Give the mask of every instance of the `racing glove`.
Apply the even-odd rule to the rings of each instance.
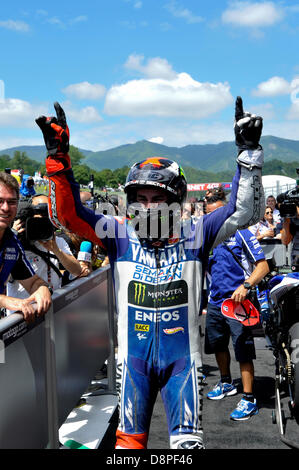
[[[45,143],[48,153],[46,160],[46,166],[48,177],[62,171],[65,171],[71,168],[70,158],[68,154],[69,148],[69,129],[66,122],[66,117],[64,111],[58,102],[54,102],[54,106],[57,117],[51,117],[41,116],[36,119],[36,122],[42,131]]]
[[[262,117],[246,112],[244,112],[242,98],[238,96],[235,105],[235,123],[234,127],[235,135],[235,142],[239,150],[237,161],[242,165],[248,168],[258,167],[261,168],[263,164],[263,153],[262,148],[259,142],[262,133],[263,121]]]

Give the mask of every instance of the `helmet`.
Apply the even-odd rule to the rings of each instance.
[[[187,185],[183,170],[177,163],[166,158],[158,157],[151,157],[133,165],[128,174],[124,190],[127,196],[127,212],[130,219],[135,219],[137,232],[139,237],[153,243],[167,240],[175,234],[180,233],[179,229],[179,225],[181,217],[181,207],[186,199],[187,191]],[[166,192],[168,196],[166,206],[162,207],[161,205],[155,208],[143,208],[139,206],[136,211],[137,194],[137,190],[145,187],[160,189]]]
[[[183,170],[176,162],[162,157],[152,157],[144,160],[133,165],[128,174],[124,189],[124,191],[127,195],[127,203],[129,204],[136,201],[136,189],[143,187],[152,187],[165,190],[168,193],[170,202],[178,202],[181,206],[186,199],[187,191],[187,184]]]

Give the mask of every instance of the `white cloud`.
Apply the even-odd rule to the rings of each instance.
[[[106,95],[105,112],[110,115],[143,116],[147,116],[152,115],[164,117],[192,117],[196,119],[204,118],[221,110],[232,103],[233,100],[228,83],[201,83],[194,80],[191,76],[186,73],[179,73],[173,80],[161,79],[143,79],[130,81],[125,84],[112,86]]]
[[[292,104],[289,111],[287,115],[287,119],[292,120],[298,120],[299,118],[299,103],[298,101],[293,103]],[[297,125],[297,130],[296,134],[298,135],[298,122]],[[294,139],[294,136],[293,137]]]
[[[164,142],[164,138],[162,137],[153,137],[145,140],[149,140],[148,141],[153,143],[162,144]]]
[[[289,119],[289,120],[270,122],[265,121],[263,131],[263,135],[270,135],[279,137],[292,140],[297,140],[298,130],[298,120],[294,119],[293,120]]]
[[[88,123],[92,123],[102,121],[102,119],[97,110],[93,106],[89,106],[79,109],[74,108],[71,103],[69,101],[62,103],[62,106],[65,112],[68,119],[68,120],[72,120],[76,122],[85,124]]]
[[[66,95],[73,96],[78,99],[87,100],[97,100],[103,97],[106,91],[105,87],[100,84],[92,84],[86,81],[81,83],[73,84],[69,85],[62,90]]]
[[[145,76],[149,78],[159,78],[172,79],[176,77],[176,73],[166,59],[158,57],[149,59],[145,65],[142,64],[144,60],[144,55],[131,54],[128,58],[125,64],[125,68],[142,73]]]
[[[200,23],[204,21],[204,18],[200,16],[196,15],[188,9],[183,7],[175,0],[171,0],[170,2],[166,4],[166,8],[170,11],[173,16],[184,19],[186,22],[190,24],[195,23]]]
[[[255,96],[264,97],[283,95],[287,94],[291,92],[291,85],[288,81],[281,77],[275,76],[269,79],[269,80],[262,82],[258,85],[256,90],[253,90],[252,94]]]
[[[11,98],[0,101],[0,125],[4,127],[10,127],[14,126],[17,127],[32,128],[36,126],[35,120],[38,116],[47,112],[47,106],[41,105],[33,105],[26,101],[24,101],[19,99]]]
[[[265,120],[269,121],[270,120],[275,119],[276,116],[273,104],[271,103],[263,103],[265,104],[256,105],[256,104],[248,109],[249,112],[261,117]]]
[[[296,96],[299,91],[299,78],[295,77],[292,81],[289,82],[282,77],[274,76],[276,77],[272,77],[266,81],[259,84],[256,89],[252,91],[252,95],[260,97],[272,97],[277,96],[286,95],[290,94],[291,98],[291,101],[293,101],[293,96],[296,101]]]
[[[3,28],[19,32],[28,32],[30,29],[29,25],[26,23],[22,21],[8,20],[4,20],[6,21],[0,21],[0,27]]]
[[[81,15],[79,16],[78,16],[69,20],[70,24],[75,24],[87,21],[87,19],[88,19],[86,15]]]
[[[261,2],[237,1],[233,1],[223,13],[222,18],[223,23],[230,24],[241,27],[257,28],[271,26],[283,19],[284,15],[284,10],[279,6],[273,2],[269,1]]]
[[[137,140],[130,137],[130,133],[126,134],[128,130],[126,124],[121,125],[118,123],[114,125],[108,125],[94,126],[90,128],[86,129],[80,129],[80,132],[73,131],[71,135],[71,141],[72,145],[89,150],[96,151],[105,150],[119,146],[125,143],[133,143]]]
[[[297,78],[292,81],[292,86],[291,101],[292,103],[287,115],[287,119],[292,120],[298,120],[299,118],[299,78]]]
[[[66,26],[64,22],[62,20],[57,17],[51,17],[46,20],[46,22],[52,25],[57,26],[64,29]]]

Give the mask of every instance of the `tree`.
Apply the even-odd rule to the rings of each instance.
[[[13,169],[23,169],[25,173],[32,175],[34,175],[35,171],[39,171],[41,164],[31,159],[27,156],[26,152],[15,151],[13,157],[10,162],[10,167]]]
[[[112,170],[108,169],[104,169],[99,172],[99,173],[100,178],[102,179],[104,183],[103,186],[111,186],[111,185],[110,181],[114,179]]]
[[[2,171],[6,168],[11,168],[11,159],[9,155],[5,154],[4,154],[0,156],[0,170]]]
[[[90,179],[90,168],[86,165],[76,165],[73,169],[75,179],[81,184],[88,184],[88,183]]]
[[[116,187],[119,183],[120,184],[122,185],[125,184],[128,173],[130,169],[128,166],[124,166],[124,167],[117,169],[114,172],[114,179],[115,179],[117,183]]]
[[[72,163],[72,167],[74,167],[77,165],[81,165],[81,161],[85,158],[85,155],[80,152],[77,147],[70,145],[69,155]]]
[[[94,174],[94,186],[98,188],[101,188],[105,186],[105,181],[103,177],[101,176],[100,172],[95,172],[91,173]]]

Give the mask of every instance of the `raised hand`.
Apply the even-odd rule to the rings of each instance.
[[[46,147],[48,151],[48,156],[46,159],[46,167],[48,176],[51,176],[60,172],[71,168],[70,158],[68,154],[69,150],[69,139],[70,135],[64,111],[58,102],[54,102],[54,106],[57,117],[51,117],[41,116],[36,119],[36,122],[42,131]]]
[[[40,128],[43,134],[44,139],[49,155],[55,155],[59,153],[67,154],[69,150],[69,130],[67,125],[66,118],[64,111],[58,102],[55,102],[54,105],[57,117],[51,117],[41,116],[36,119],[36,123]]]
[[[262,117],[251,114],[243,111],[243,103],[242,98],[238,96],[236,100],[235,107],[235,123],[234,127],[235,133],[235,141],[240,150],[253,150],[258,148],[263,126],[263,121]]]

